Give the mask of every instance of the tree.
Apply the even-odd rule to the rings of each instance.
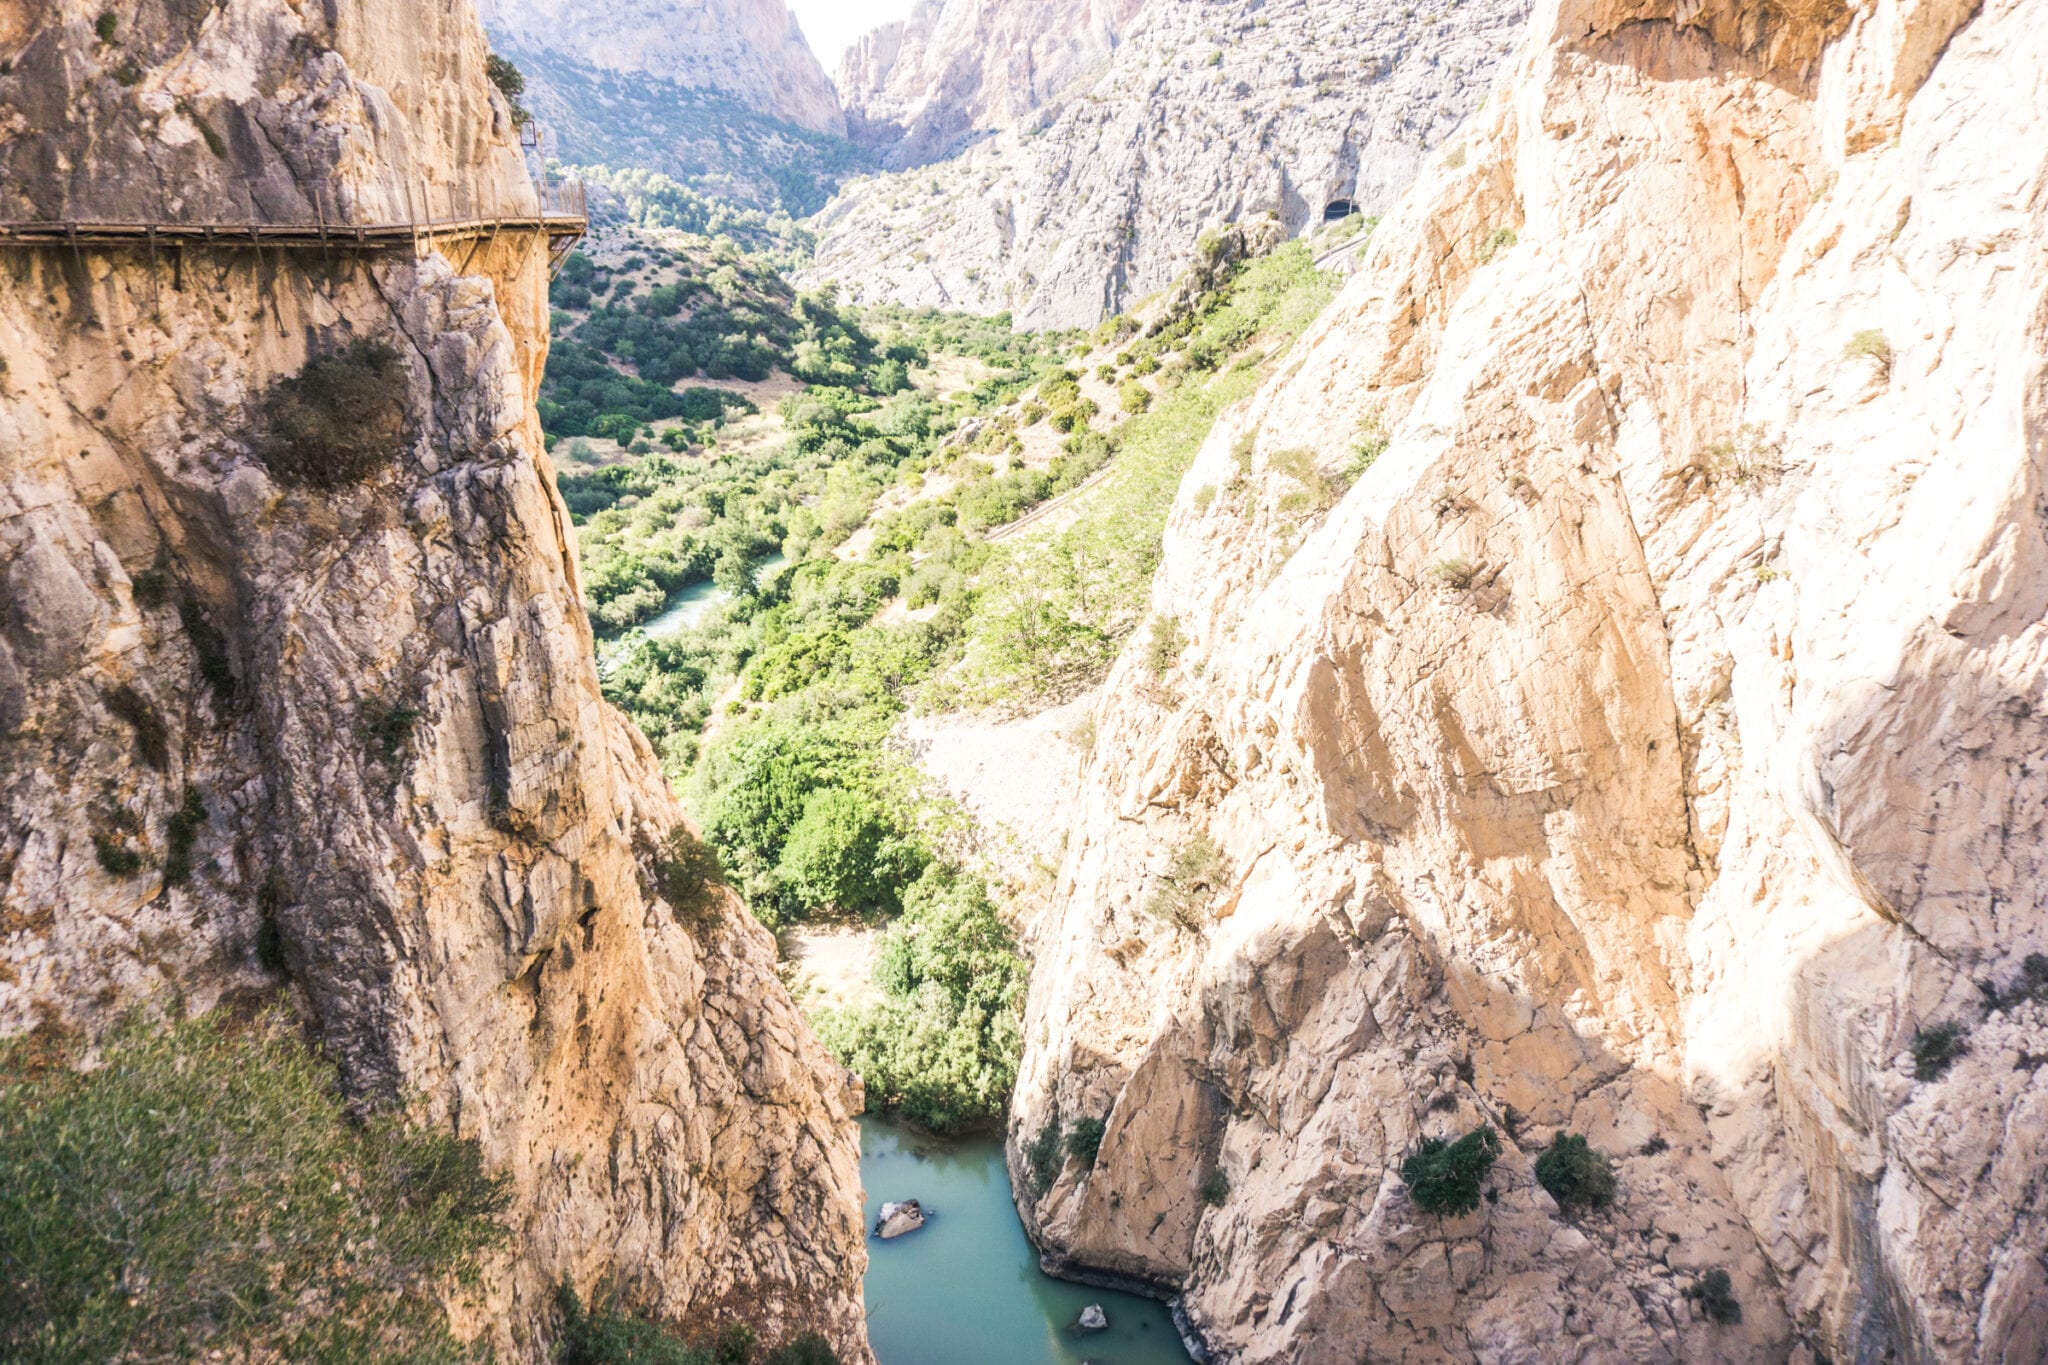
[[[1404,1161],[1400,1173],[1418,1207],[1435,1216],[1454,1216],[1471,1212],[1479,1206],[1482,1182],[1493,1166],[1501,1149],[1498,1136],[1490,1126],[1483,1126],[1450,1143],[1440,1138],[1425,1138]]]

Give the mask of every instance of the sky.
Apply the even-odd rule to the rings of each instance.
[[[785,0],[795,14],[809,45],[829,75],[836,75],[843,51],[862,35],[884,22],[906,16],[915,0]]]

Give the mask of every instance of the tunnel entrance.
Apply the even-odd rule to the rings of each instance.
[[[1323,212],[1323,222],[1338,222],[1353,215],[1358,211],[1353,200],[1339,198],[1329,202]]]

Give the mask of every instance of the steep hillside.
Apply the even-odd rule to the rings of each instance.
[[[760,208],[779,208],[801,216],[818,210],[847,175],[868,168],[870,157],[848,140],[836,93],[781,0],[581,0],[478,0],[493,45],[517,64],[527,85],[523,99],[547,130],[549,152],[571,163],[642,169],[670,175],[692,189]]]
[[[845,125],[832,84],[805,41],[798,24],[782,0],[510,0],[477,0],[478,12],[493,40],[524,51],[552,53],[601,71],[647,75],[684,89],[717,91],[759,114],[818,133],[844,134]]]
[[[1688,6],[1548,0],[1492,100],[1378,228],[1361,271],[1250,405],[1221,422],[1180,487],[1151,608],[1178,651],[1131,647],[1116,667],[1052,910],[1040,926],[1010,1150],[1026,1218],[1056,1264],[1175,1289],[1222,1360],[2037,1360],[2048,1354],[2048,1185],[2048,917],[2044,913],[2043,450],[2048,448],[2048,46],[2030,4]],[[1093,1164],[1062,1153],[1060,1137],[1102,1123]],[[1346,462],[1370,465],[1340,500],[1314,490]]]
[[[1154,0],[1125,25],[1113,51],[1086,73],[1032,87],[1043,106],[943,164],[852,182],[815,221],[821,239],[808,279],[841,281],[852,299],[1012,313],[1026,327],[1088,325],[1163,287],[1186,265],[1203,228],[1271,211],[1293,232],[1349,210],[1379,214],[1479,101],[1528,9],[1526,0],[1470,0],[1440,12],[1337,0],[1236,0],[1220,5]],[[971,53],[1004,38],[1002,29],[973,28],[951,37],[935,26],[917,61],[938,72],[953,70],[952,43]],[[976,107],[932,95],[919,116],[961,128],[1003,126],[1004,120],[942,112]],[[995,49],[1035,72],[1041,60],[1012,41]],[[910,88],[951,89],[937,75]]]
[[[533,236],[510,233],[361,255],[264,249],[6,249],[0,260],[0,566],[0,1032],[89,1041],[137,1005],[195,1013],[282,994],[339,1072],[352,1106],[471,1141],[509,1182],[511,1234],[456,1323],[515,1359],[541,1355],[560,1287],[612,1286],[634,1310],[699,1328],[741,1316],[775,1339],[816,1324],[848,1360],[865,1359],[854,1087],[811,1038],[773,974],[774,945],[703,868],[646,741],[602,701],[568,528],[533,407],[547,346],[546,251]],[[485,79],[485,37],[467,8],[369,0],[339,9],[254,0],[214,8],[148,0],[100,16],[97,6],[0,7],[0,221],[392,223],[423,197],[516,217],[536,210],[509,110]],[[150,1291],[123,1271],[124,1298]]]
[[[1007,127],[1058,97],[1065,88],[1106,61],[1145,0],[921,0],[906,19],[883,24],[846,52],[836,79],[851,138],[874,151],[892,170],[918,166],[953,155],[972,136]]]

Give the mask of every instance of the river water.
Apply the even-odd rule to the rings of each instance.
[[[731,593],[706,580],[689,585],[672,596],[662,613],[642,624],[639,628],[650,637],[665,638],[698,627],[712,610],[730,599]],[[786,556],[779,552],[759,563],[755,571],[756,583],[764,582],[788,564]]]
[[[934,1139],[876,1118],[860,1119],[867,1225],[871,1230],[881,1203],[915,1197],[928,1213],[924,1228],[885,1243],[870,1236],[865,1293],[870,1339],[881,1365],[1186,1365],[1189,1360],[1164,1303],[1056,1280],[1043,1274],[1017,1216],[1000,1145],[996,1138]],[[1083,1306],[1101,1304],[1111,1324],[1106,1331],[1083,1333],[1072,1328]]]

